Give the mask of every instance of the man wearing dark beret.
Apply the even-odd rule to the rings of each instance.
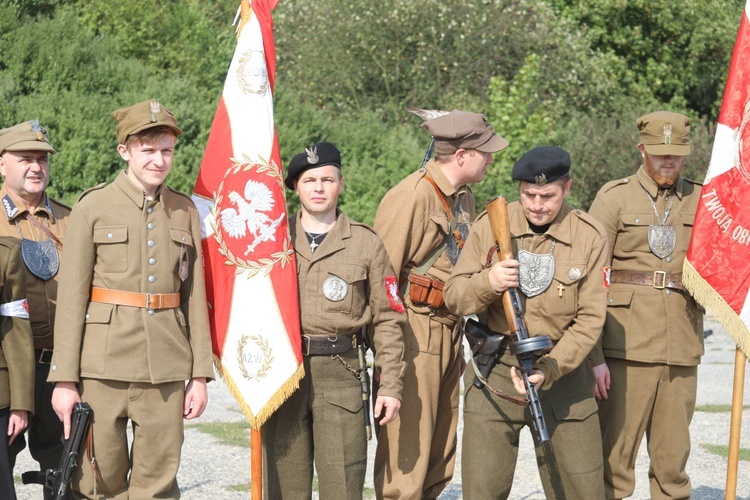
[[[56,312],[59,262],[70,211],[68,206],[48,196],[46,189],[50,180],[50,156],[57,153],[50,143],[47,129],[36,120],[31,120],[0,130],[0,173],[5,179],[0,191],[5,217],[0,217],[0,236],[12,238],[21,245],[26,280],[29,317],[34,339],[34,412],[29,418],[27,431],[16,438],[10,446],[10,460],[12,466],[18,454],[25,448],[27,439],[30,453],[42,471],[58,467],[62,446],[62,426],[51,406],[52,384],[46,382],[54,345],[54,321]],[[44,489],[45,498],[51,498],[51,491]]]
[[[392,425],[379,429],[374,478],[376,494],[380,499],[436,498],[452,479],[457,442],[459,376],[462,369],[460,318],[446,307],[442,299],[442,289],[451,272],[475,217],[474,197],[468,184],[480,182],[493,161],[492,154],[504,149],[509,142],[496,133],[484,115],[458,110],[424,121],[422,125],[435,139],[436,157],[388,191],[379,206],[374,226],[381,237],[397,274],[406,305],[409,323],[405,336],[407,370],[404,381],[404,396],[400,415]]]
[[[164,182],[171,170],[177,137],[182,133],[173,114],[154,98],[111,113],[116,122],[117,151],[128,167],[111,183],[99,185],[81,194],[71,213],[60,277],[59,309],[55,324],[57,340],[48,381],[56,383],[51,400],[68,438],[74,404],[84,399],[93,409],[92,438],[93,456],[80,461],[71,483],[77,498],[180,498],[177,476],[183,440],[183,421],[199,417],[207,405],[207,381],[214,377],[202,261],[200,224],[197,209],[189,197],[167,187]],[[126,429],[132,421],[133,441],[129,448]]]
[[[507,205],[512,251],[516,258],[500,261],[494,248],[496,244],[486,211],[478,217],[453,272],[444,289],[446,305],[458,314],[485,317],[487,326],[496,333],[511,335],[500,295],[510,287],[519,288],[525,320],[530,336],[548,335],[555,346],[537,360],[529,381],[537,386],[544,416],[551,439],[552,454],[547,453],[534,436],[542,484],[547,498],[600,499],[604,496],[602,456],[596,401],[593,394],[595,376],[586,357],[599,339],[606,312],[606,290],[602,272],[609,259],[605,229],[592,217],[564,202],[571,189],[569,153],[557,147],[544,146],[531,149],[514,164],[512,176],[520,185],[520,200]],[[528,409],[498,396],[496,392],[525,394],[523,383],[514,368],[518,363],[505,340],[485,385],[474,386],[475,373],[468,370],[464,377],[465,396],[462,465],[463,494],[466,499],[507,499],[512,486],[520,433],[525,425],[533,429]]]
[[[678,113],[659,111],[638,118],[639,143],[637,147],[643,163],[634,175],[607,183],[600,189],[589,212],[606,227],[612,257],[607,315],[601,346],[592,353],[596,373],[605,464],[605,481],[607,498],[627,498],[634,492],[636,456],[645,432],[650,456],[649,478],[651,498],[691,498],[691,482],[685,469],[690,451],[689,428],[696,402],[697,368],[703,353],[703,310],[686,290],[680,280],[701,191],[701,185],[680,175],[686,157],[690,152],[690,118]]]
[[[402,398],[402,379],[405,368],[403,334],[406,323],[405,309],[398,292],[396,277],[382,243],[370,227],[351,220],[337,208],[337,200],[344,186],[339,149],[329,142],[318,142],[293,157],[288,167],[285,184],[299,195],[301,207],[290,223],[291,238],[296,253],[305,376],[300,382],[300,386],[265,423],[263,433],[266,498],[285,499],[311,498],[314,466],[318,476],[318,490],[321,498],[338,499],[361,499],[367,464],[367,442],[364,411],[369,411],[369,405],[363,403],[361,378],[367,365],[359,366],[358,349],[368,331],[366,343],[374,351],[374,373],[382,385],[374,405],[374,416],[382,426],[390,426],[399,411]]]

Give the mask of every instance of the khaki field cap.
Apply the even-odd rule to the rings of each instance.
[[[489,123],[485,115],[481,114],[457,110],[454,110],[447,114],[425,121],[421,126],[429,131],[434,138],[437,154],[451,154],[460,149],[471,149],[487,153],[494,153],[504,149],[510,144],[507,140],[496,134],[494,128]]]
[[[159,126],[164,126],[168,127],[178,136],[182,134],[182,130],[178,127],[175,115],[155,99],[151,99],[128,107],[119,109],[111,113],[117,124],[116,136],[119,144],[124,144],[128,136],[135,134],[147,129]]]
[[[0,155],[5,151],[42,151],[54,154],[56,152],[50,144],[47,130],[36,119],[21,123],[11,127],[0,130]]]
[[[685,156],[690,154],[690,119],[686,116],[678,113],[659,111],[639,117],[636,122],[639,132],[640,144],[644,145],[646,152],[652,155],[672,155]]]

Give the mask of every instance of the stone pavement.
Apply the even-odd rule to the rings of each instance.
[[[187,425],[181,468],[178,477],[183,499],[228,499],[248,499],[249,490],[236,487],[248,483],[250,466],[249,448],[221,445],[211,436]],[[727,460],[708,451],[703,445],[728,446],[730,415],[729,411],[714,413],[697,411],[691,425],[692,449],[688,467],[693,487],[693,498],[699,500],[723,499],[726,481]],[[706,353],[699,368],[698,405],[731,405],[735,348],[733,340],[713,318],[707,316],[705,328],[714,332],[706,338]],[[527,432],[523,434],[511,499],[544,499],[536,467],[531,435]],[[236,403],[220,381],[209,384],[209,406],[198,422],[242,422],[244,418]],[[647,474],[648,460],[645,440],[640,449],[637,465],[637,485],[633,499],[649,499]],[[737,498],[750,500],[750,463],[740,461]],[[453,481],[439,498],[442,500],[462,499],[461,486],[460,440],[459,436],[459,457]],[[41,485],[17,485],[18,498],[22,500],[41,499]],[[750,448],[750,412],[744,412],[741,444],[742,448]],[[34,463],[25,451],[19,458],[15,471],[18,477],[22,471],[33,469]],[[370,442],[370,466],[365,487],[372,488],[372,464],[375,440]],[[746,376],[744,404],[750,405],[750,373]],[[370,488],[365,495],[372,497]]]

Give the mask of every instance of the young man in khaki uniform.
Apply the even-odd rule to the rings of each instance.
[[[206,380],[214,378],[203,272],[199,214],[189,197],[163,185],[171,167],[176,139],[181,133],[173,114],[154,99],[113,112],[117,125],[118,152],[128,166],[111,184],[98,186],[83,193],[72,210],[60,279],[60,298],[56,326],[58,339],[52,362],[49,380],[56,383],[52,403],[69,436],[72,406],[83,398],[93,409],[93,450],[101,477],[99,481],[85,459],[74,475],[72,489],[87,499],[98,495],[117,498],[180,498],[176,477],[183,438],[183,420],[199,417],[207,403]],[[128,449],[126,430],[128,420],[134,421],[132,455]]]
[[[296,252],[305,375],[298,390],[274,413],[264,426],[265,476],[264,485],[268,499],[311,499],[314,462],[317,475],[320,499],[361,499],[367,464],[367,446],[364,411],[370,411],[363,403],[360,367],[356,348],[363,338],[363,329],[371,328],[366,342],[374,351],[374,373],[382,385],[374,405],[374,416],[384,426],[389,427],[400,410],[404,367],[402,330],[406,325],[405,309],[398,293],[396,277],[381,241],[371,228],[351,220],[337,208],[337,199],[343,188],[340,153],[332,143],[320,142],[293,157],[289,165],[285,182],[300,198],[301,208],[290,224],[291,238]]]
[[[487,313],[487,324],[492,331],[506,335],[510,334],[501,298],[502,293],[510,287],[518,287],[529,336],[548,335],[555,346],[537,361],[529,381],[537,385],[544,416],[551,440],[552,454],[545,452],[535,436],[537,460],[546,498],[600,499],[604,496],[601,447],[596,401],[593,395],[594,375],[586,358],[600,336],[606,309],[606,292],[602,272],[608,261],[606,236],[601,225],[592,217],[564,203],[572,184],[569,154],[560,148],[545,146],[532,149],[520,158],[513,167],[512,178],[520,183],[520,200],[507,206],[514,259],[498,261],[493,233],[486,212],[478,217],[451,278],[445,286],[445,299],[450,309],[465,315]],[[507,499],[512,485],[521,428],[531,425],[529,410],[496,395],[485,386],[479,389],[474,386],[475,373],[468,370],[463,380],[465,385],[462,478],[464,497],[468,499]],[[503,343],[501,356],[488,377],[488,385],[507,394],[515,389],[525,395],[523,384],[511,368],[519,364],[510,352],[509,339]]]
[[[468,184],[482,181],[486,170],[493,161],[492,154],[505,148],[509,143],[497,134],[483,115],[455,110],[447,114],[422,123],[434,138],[437,156],[386,193],[378,209],[374,226],[383,241],[404,293],[409,325],[405,332],[405,360],[407,364],[401,413],[394,423],[378,430],[378,444],[375,462],[375,487],[378,498],[402,499],[421,498],[436,498],[452,478],[455,459],[459,380],[463,359],[460,355],[461,337],[457,315],[451,313],[442,302],[442,286],[449,276],[476,214],[473,195]]]
[[[28,425],[29,414],[34,411],[34,353],[32,333],[28,319],[28,305],[25,297],[26,291],[25,273],[19,246],[8,238],[0,238],[0,482],[0,498],[11,500],[16,498],[9,446],[18,438]]]
[[[53,350],[53,330],[57,298],[59,257],[63,244],[70,208],[47,195],[46,190],[50,177],[49,155],[56,153],[49,142],[47,130],[35,119],[0,130],[0,173],[5,178],[0,194],[5,216],[0,218],[0,236],[12,238],[22,246],[22,253],[26,274],[28,306],[35,351],[35,386],[34,401],[35,411],[29,422],[28,435],[30,454],[39,463],[41,471],[57,468],[62,450],[62,425],[51,407],[52,384],[46,382]],[[11,464],[15,463],[16,456],[25,448],[26,442],[22,433],[11,445]],[[44,489],[45,498],[51,497],[51,491]]]
[[[608,499],[632,496],[635,486],[635,459],[645,431],[647,436],[650,461],[649,475],[651,498],[691,498],[691,484],[685,469],[690,450],[689,426],[694,412],[697,387],[697,366],[703,353],[703,311],[683,287],[681,275],[701,190],[700,184],[680,176],[685,156],[690,153],[690,120],[682,114],[660,111],[637,118],[640,142],[637,146],[644,162],[635,175],[607,183],[599,192],[589,212],[606,227],[612,256],[607,316],[601,348],[594,352],[605,462],[605,479]]]

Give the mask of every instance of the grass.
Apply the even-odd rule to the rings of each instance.
[[[705,405],[700,405],[695,408],[696,411],[712,413],[716,413],[731,412],[731,404],[707,404]],[[750,405],[744,405],[743,410],[750,408]]]
[[[200,431],[211,435],[219,440],[221,444],[248,448],[250,447],[249,426],[248,422],[207,422],[205,423],[199,423],[187,426],[187,428],[194,428]]]
[[[701,443],[701,447],[713,454],[724,458],[728,458],[728,446],[722,445],[718,445],[703,443]],[[746,448],[740,448],[739,453],[739,460],[744,461],[750,461],[750,449]]]

